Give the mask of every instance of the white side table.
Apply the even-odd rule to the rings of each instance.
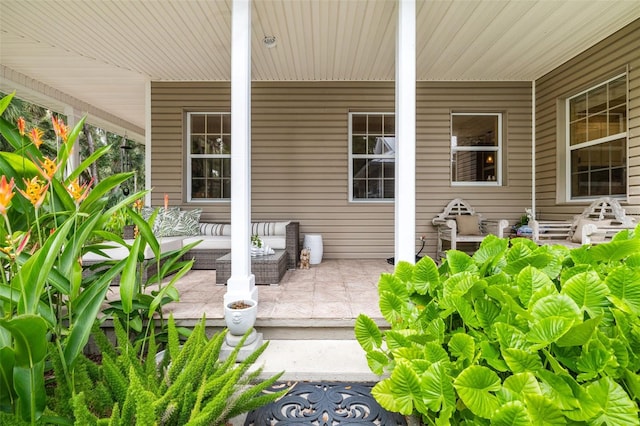
[[[323,246],[322,235],[318,234],[305,234],[303,245],[303,248],[308,248],[310,251],[310,264],[317,264],[321,263],[323,254]]]

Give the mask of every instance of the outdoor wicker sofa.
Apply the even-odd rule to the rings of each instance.
[[[196,241],[201,241],[198,245],[184,255],[183,259],[189,260],[194,259],[193,269],[215,269],[217,259],[231,252],[231,225],[227,223],[214,223],[200,222],[200,235],[185,237],[182,243],[186,244]],[[252,235],[258,235],[264,244],[275,250],[285,250],[287,258],[287,269],[296,269],[300,251],[299,222],[289,221],[281,221],[277,222],[252,222]]]

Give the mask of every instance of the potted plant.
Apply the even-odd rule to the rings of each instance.
[[[236,346],[241,338],[254,327],[257,316],[258,303],[251,299],[244,299],[230,302],[225,305],[224,309],[225,319],[225,323],[229,331],[227,338],[227,343],[231,346]],[[245,345],[249,345],[255,341],[258,336],[254,329],[244,343]]]

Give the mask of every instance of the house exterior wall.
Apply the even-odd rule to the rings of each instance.
[[[255,82],[252,87],[252,220],[295,220],[300,222],[301,238],[306,232],[323,234],[325,258],[384,258],[394,255],[394,208],[392,203],[351,203],[348,198],[348,112],[394,112],[394,82]],[[515,222],[531,204],[531,84],[527,82],[493,83],[460,83],[422,82],[417,84],[416,163],[416,236],[427,235],[426,254],[435,255],[435,234],[431,221],[453,197],[463,197],[484,216],[490,218],[505,218]],[[161,206],[165,192],[170,198],[170,204],[189,208],[202,207],[204,220],[230,221],[230,202],[187,203],[185,168],[185,117],[187,112],[230,112],[230,87],[228,82],[153,82],[151,88],[151,169],[152,205]],[[452,187],[450,183],[450,112],[503,112],[503,185],[499,187]]]
[[[559,180],[558,176],[565,173],[566,167],[562,159],[564,145],[561,134],[564,130],[562,116],[564,100],[609,78],[626,71],[628,76],[628,197],[620,203],[631,212],[638,212],[640,208],[640,19],[629,25],[536,81],[536,200],[538,217],[545,219],[564,219],[580,213],[589,202],[567,202],[563,196],[563,181]]]

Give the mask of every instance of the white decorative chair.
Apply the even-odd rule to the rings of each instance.
[[[504,229],[509,227],[509,222],[505,219],[485,219],[470,206],[467,202],[460,198],[457,198],[448,203],[444,210],[432,220],[432,224],[436,227],[437,235],[437,242],[436,259],[438,260],[442,257],[443,251],[444,241],[448,241],[451,249],[457,249],[458,243],[472,243],[479,244],[488,234],[493,234],[501,238],[504,237]]]
[[[560,221],[556,220],[530,220],[529,225],[532,229],[532,239],[539,244],[560,244],[570,247],[578,247],[584,244],[593,244],[608,241],[614,235],[623,229],[633,229],[637,224],[637,220],[626,215],[625,209],[621,206],[617,200],[609,197],[603,197],[595,200],[578,215],[574,216],[573,220]]]

